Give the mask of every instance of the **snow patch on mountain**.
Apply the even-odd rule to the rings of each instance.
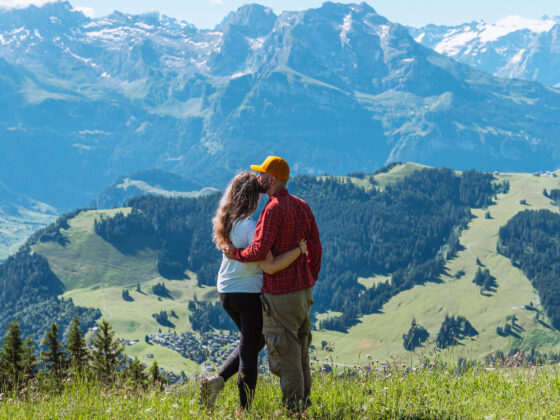
[[[510,61],[511,64],[517,64],[521,62],[526,49],[522,49],[512,57]]]
[[[252,38],[247,38],[247,39],[249,42],[251,50],[253,50],[254,51],[262,48],[264,44],[266,37],[262,36],[264,37]]]
[[[477,38],[479,36],[475,31],[460,32],[456,30],[452,30],[444,39],[444,40],[436,45],[435,50],[439,53],[448,55],[453,56],[457,54],[471,41]]]
[[[351,29],[352,25],[352,14],[350,13],[345,16],[341,29],[340,35],[341,45],[345,45],[349,44],[348,34]]]

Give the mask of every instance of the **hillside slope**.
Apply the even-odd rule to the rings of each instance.
[[[132,255],[114,247],[94,233],[94,220],[98,220],[102,217],[110,217],[118,212],[128,213],[128,208],[108,210],[92,210],[81,213],[69,221],[69,228],[61,233],[70,241],[63,246],[54,242],[42,242],[33,246],[33,250],[47,257],[52,271],[57,275],[67,291],[61,297],[71,298],[76,305],[96,308],[101,311],[102,317],[110,321],[118,336],[126,340],[137,341],[133,346],[127,346],[127,354],[139,356],[145,364],[151,362],[145,355],[153,354],[163,368],[178,372],[184,370],[192,371],[200,368],[175,352],[161,346],[145,343],[145,336],[157,333],[161,329],[168,331],[151,316],[163,310],[168,311],[174,310],[178,317],[174,322],[176,326],[174,330],[179,333],[192,330],[187,316],[191,313],[187,308],[187,303],[196,297],[202,301],[218,297],[215,288],[197,287],[196,274],[190,273],[190,280],[171,281],[161,278],[156,270],[157,245],[148,241],[145,249]],[[163,299],[152,292],[152,287],[158,283],[164,283],[171,293],[171,298]],[[130,291],[133,301],[124,301],[121,293],[125,288]],[[137,292],[138,284],[142,292]],[[136,237],[133,241],[143,239]]]
[[[460,242],[464,249],[452,260],[446,263],[446,274],[441,277],[443,283],[429,283],[401,293],[389,301],[383,308],[382,313],[363,317],[360,324],[350,329],[348,334],[324,331],[314,333],[315,344],[324,340],[334,345],[333,359],[346,363],[359,363],[365,353],[384,360],[393,357],[405,359],[434,353],[435,347],[435,338],[446,314],[465,316],[480,333],[476,339],[462,341],[461,346],[444,350],[444,356],[471,358],[487,354],[494,350],[507,350],[513,347],[528,349],[536,345],[539,351],[546,352],[560,350],[560,332],[546,327],[535,318],[535,311],[523,309],[532,302],[542,312],[538,297],[530,282],[519,269],[513,266],[510,260],[496,252],[499,228],[520,211],[527,209],[548,209],[557,213],[559,208],[543,195],[543,189],[552,189],[560,186],[558,178],[538,177],[528,174],[499,174],[496,178],[510,181],[510,191],[497,197],[496,203],[488,208],[492,219],[486,219],[484,210],[473,210],[475,217],[461,235]],[[413,353],[404,350],[402,337],[409,329],[413,318],[430,332],[430,339]],[[484,297],[472,280],[479,267],[476,258],[498,279],[497,291]],[[523,331],[519,334],[521,338],[501,337],[496,334],[496,327],[505,325],[507,316],[516,315]],[[465,272],[458,280],[454,275],[461,270]],[[519,204],[525,198],[527,205]]]

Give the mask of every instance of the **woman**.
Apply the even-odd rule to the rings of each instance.
[[[241,334],[239,346],[232,352],[218,374],[213,377],[205,377],[200,380],[200,401],[208,407],[213,407],[217,396],[228,379],[238,372],[238,386],[241,409],[246,409],[251,403],[256,386],[258,371],[258,354],[264,346],[264,339],[262,335],[262,307],[260,297],[262,285],[262,271],[271,274],[284,269],[306,252],[306,243],[303,239],[294,249],[276,257],[269,252],[265,260],[254,263],[243,263],[223,257],[218,276],[217,286],[221,304],[237,326]],[[257,223],[250,217],[257,209],[260,196],[260,188],[256,175],[250,172],[243,172],[235,176],[223,195],[216,214],[212,221],[213,225],[213,239],[219,249],[223,249],[226,244],[231,245],[236,248],[244,248],[251,245]]]

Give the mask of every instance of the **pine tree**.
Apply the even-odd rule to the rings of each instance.
[[[411,351],[419,346],[429,338],[429,334],[427,330],[416,322],[415,318],[412,318],[411,326],[406,334],[403,334],[403,346],[406,350]]]
[[[89,352],[83,335],[80,329],[80,321],[77,316],[73,318],[68,338],[68,345],[67,347],[70,354],[70,361],[73,371],[77,373],[82,373],[88,365],[88,362],[90,358]]]
[[[3,381],[3,382],[8,389],[16,389],[21,382],[23,373],[23,367],[22,363],[23,353],[23,344],[20,335],[20,329],[18,321],[14,321],[9,325],[0,354],[0,371]]]
[[[150,374],[152,379],[152,383],[155,384],[161,383],[163,382],[163,378],[159,370],[159,367],[156,360],[155,359],[150,369]]]
[[[120,340],[114,338],[114,332],[108,321],[104,319],[98,324],[98,330],[92,341],[94,348],[92,356],[92,368],[95,375],[102,381],[107,383],[113,380],[118,370],[124,363],[123,356],[124,348]]]
[[[126,369],[126,378],[132,382],[136,386],[143,386],[148,379],[148,375],[144,371],[144,366],[139,360],[136,356],[129,364]]]
[[[42,342],[43,346],[47,347],[47,351],[41,351],[41,359],[45,365],[47,371],[56,379],[62,379],[67,363],[66,355],[62,345],[59,340],[58,335],[58,327],[56,323],[52,323],[50,330],[46,332],[44,340]]]
[[[22,369],[24,382],[28,382],[35,377],[37,370],[37,357],[35,353],[35,346],[33,341],[29,335],[23,343],[22,352]]]

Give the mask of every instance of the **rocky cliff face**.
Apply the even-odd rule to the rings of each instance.
[[[203,30],[157,13],[133,16],[116,12],[108,17],[91,20],[62,2],[27,9],[0,11],[0,103],[4,112],[0,122],[0,154],[4,160],[0,168],[0,180],[12,189],[63,208],[83,205],[115,177],[149,167],[176,172],[209,186],[223,186],[233,173],[274,153],[287,157],[295,173],[312,174],[370,171],[390,160],[412,160],[428,164],[488,170],[532,170],[557,168],[560,157],[556,134],[559,128],[560,92],[535,83],[499,79],[456,62],[416,42],[405,27],[388,21],[365,3],[349,5],[326,3],[320,8],[275,15],[270,9],[257,5],[242,6],[213,30]]]

